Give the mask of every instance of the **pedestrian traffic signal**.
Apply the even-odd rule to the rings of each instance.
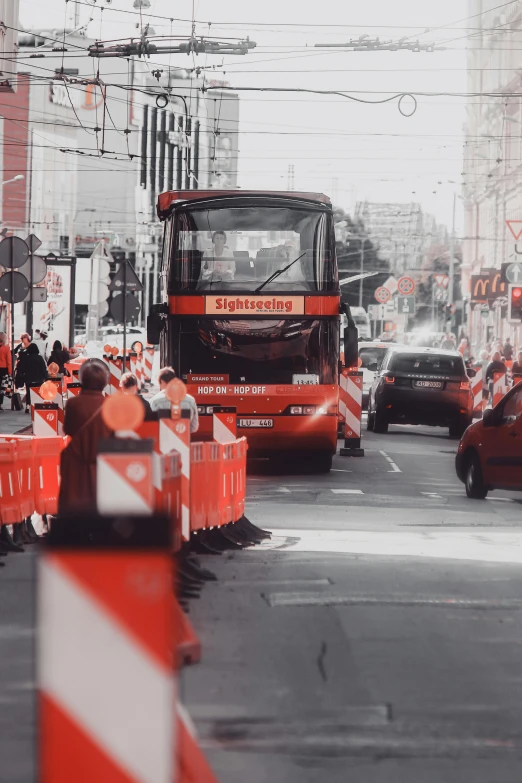
[[[522,286],[514,284],[509,284],[508,305],[508,321],[518,323],[522,323]]]

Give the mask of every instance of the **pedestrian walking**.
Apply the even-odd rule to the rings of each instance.
[[[4,386],[7,378],[12,377],[12,356],[5,333],[0,333],[0,411],[3,411]]]
[[[500,351],[496,350],[493,354],[486,370],[486,380],[488,384],[491,402],[493,402],[493,391],[494,373],[501,373],[506,374],[507,368],[502,360]]]
[[[45,332],[42,332],[38,329],[36,329],[34,335],[32,342],[37,345],[40,354],[45,360],[47,353],[47,336]]]
[[[43,358],[39,353],[37,345],[30,341],[27,347],[20,351],[19,358],[17,364],[15,378],[15,386],[19,388],[25,385],[26,391],[26,413],[29,413],[30,403],[30,387],[40,385],[44,383],[48,376],[47,367]]]
[[[512,368],[512,375],[522,375],[522,350],[519,350],[518,355],[517,353],[517,358],[514,362]]]
[[[469,345],[467,338],[462,338],[459,345],[458,349],[463,357],[464,361],[470,360],[471,353]]]
[[[513,359],[514,350],[513,346],[510,342],[510,338],[507,337],[503,346],[503,355],[505,360],[510,361]]]
[[[53,348],[49,356],[47,363],[48,367],[51,363],[56,363],[59,367],[59,373],[63,375],[68,373],[65,367],[65,364],[70,361],[70,355],[59,340],[53,342]]]
[[[456,345],[453,337],[450,333],[446,333],[440,345],[441,349],[450,350],[455,350]]]
[[[158,382],[160,390],[150,401],[150,405],[153,412],[161,410],[170,410],[171,406],[170,402],[166,397],[165,391],[169,382],[177,377],[173,367],[165,367],[160,372],[158,376]],[[197,406],[195,399],[191,395],[187,394],[181,403],[181,410],[190,410],[190,429],[191,433],[197,432],[199,425]]]
[[[105,364],[100,359],[89,359],[80,368],[79,377],[82,387],[79,395],[69,400],[65,409],[64,434],[71,436],[71,441],[61,454],[61,480],[58,507],[59,514],[74,514],[96,513],[96,459],[100,440],[111,437],[112,433],[102,419],[101,410],[104,401],[103,390],[109,382],[109,372]]]
[[[157,419],[157,417],[151,408],[149,401],[147,400],[139,393],[137,376],[133,372],[128,372],[123,374],[120,380],[120,388],[123,394],[131,396],[137,396],[141,401],[145,410],[145,421],[149,421]]]

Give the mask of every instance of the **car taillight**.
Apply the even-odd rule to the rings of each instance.
[[[395,383],[395,379],[394,376],[384,376],[385,378],[385,382],[388,384],[393,384]]]
[[[290,414],[293,415],[301,415],[303,412],[302,406],[291,406],[290,409]]]
[[[468,390],[471,388],[470,383],[470,381],[461,381],[460,386],[460,390]]]

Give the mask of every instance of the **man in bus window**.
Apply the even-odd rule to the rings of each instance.
[[[212,238],[213,247],[211,251],[205,251],[203,255],[203,265],[202,278],[216,281],[221,280],[225,281],[234,279],[236,270],[236,265],[234,260],[230,257],[226,243],[227,237],[225,231],[219,230],[213,233]]]

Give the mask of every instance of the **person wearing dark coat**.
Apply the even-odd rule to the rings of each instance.
[[[138,397],[143,405],[145,416],[144,421],[148,421],[157,420],[157,415],[152,410],[149,401],[144,398],[139,392],[137,376],[133,372],[128,372],[123,374],[120,380],[120,387],[123,394]]]
[[[47,363],[48,367],[52,363],[56,363],[59,367],[59,373],[63,375],[66,374],[65,363],[70,362],[70,355],[68,351],[64,349],[60,341],[56,340],[53,344],[52,352],[49,356]]]
[[[39,353],[38,346],[31,342],[28,347],[20,352],[16,370],[15,383],[16,387],[26,386],[26,413],[29,412],[30,400],[30,387],[40,385],[44,383],[48,376],[47,367],[43,358]]]
[[[104,401],[103,390],[109,382],[109,373],[105,364],[97,359],[89,359],[81,367],[79,377],[82,387],[79,395],[69,400],[65,409],[64,432],[71,437],[71,441],[61,454],[61,479],[58,503],[58,515],[96,513],[96,460],[100,440],[111,437],[112,432],[103,421],[100,410]]]

